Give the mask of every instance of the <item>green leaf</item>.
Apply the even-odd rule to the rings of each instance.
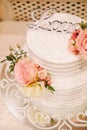
[[[15,65],[10,65],[9,68],[13,68],[14,66]]]
[[[52,86],[48,85],[46,85],[46,88],[52,92],[56,91],[55,90]]]
[[[20,51],[21,47],[18,43],[16,46]]]
[[[21,59],[22,57],[23,56],[19,56],[18,58],[17,56],[17,60]]]
[[[27,57],[27,54],[25,54],[24,57]]]
[[[20,53],[23,53],[25,51],[21,50]]]
[[[24,55],[28,53],[23,51],[21,54],[22,55]]]
[[[14,69],[14,65],[10,65],[9,68],[11,73]]]
[[[2,60],[0,63],[2,63],[7,60],[8,61],[10,61],[10,65],[9,68],[11,73],[14,69],[15,64],[22,58],[26,56],[27,56],[27,52],[25,52],[25,51],[21,49],[21,46],[17,44],[16,46],[17,50],[16,50],[12,47],[10,45],[9,49],[10,53],[7,57],[6,55],[6,59]]]
[[[20,54],[16,51],[15,51],[14,55],[16,55],[16,56]]]
[[[6,56],[6,58],[8,61],[12,61],[13,60],[12,56],[8,55],[10,56]]]
[[[80,26],[83,30],[87,28],[87,21],[86,23],[82,22],[81,21]]]
[[[11,57],[15,60],[16,60],[16,58],[13,54]]]
[[[56,123],[54,119],[52,117],[50,121],[51,122],[51,126],[55,125]]]
[[[15,51],[10,45],[9,48],[10,51]]]
[[[14,69],[14,66],[13,68],[9,68],[10,70],[11,73]]]
[[[14,68],[12,68],[11,67],[10,72],[14,71]]]
[[[2,63],[6,61],[8,59],[3,59],[5,60],[0,61],[0,63]]]

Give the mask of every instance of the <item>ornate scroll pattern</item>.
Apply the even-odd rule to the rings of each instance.
[[[35,18],[35,13],[41,9],[36,9],[38,10],[34,10],[32,13],[32,19],[37,22],[35,23],[27,26],[32,29],[39,29],[44,30],[42,29],[49,31],[61,32],[70,33],[74,31],[76,29],[80,28],[80,27],[78,23],[73,24],[75,23],[65,21],[63,22],[62,22],[58,20],[57,19],[53,21],[52,19],[49,23],[49,21],[46,21],[53,16],[55,14],[56,10],[54,9],[49,9],[44,13],[42,15],[40,19],[39,20]]]
[[[60,123],[61,120],[60,119],[58,116],[54,116],[50,115],[48,117],[47,113],[44,113],[39,110],[34,106],[32,106],[28,109],[27,114],[27,116],[31,123],[32,124],[39,129],[47,129],[45,130],[50,129],[48,130],[52,129],[57,128]]]
[[[5,102],[9,109],[16,118],[23,123],[28,126],[31,127],[35,128],[34,127],[41,130],[74,130],[73,127],[77,127],[75,128],[82,127],[87,127],[87,110],[83,112],[78,113],[76,116],[72,115],[66,115],[68,116],[64,119],[62,119],[60,115],[50,115],[47,113],[43,112],[37,108],[37,107],[32,104],[29,98],[25,98],[20,92],[18,88],[19,86],[20,85],[16,83],[12,73],[12,77],[11,79],[11,74],[10,76],[7,67],[8,69],[8,65],[5,69],[4,73],[4,77],[0,82],[0,87],[3,98]],[[7,73],[9,74],[6,74]]]
[[[69,123],[74,126],[77,127],[87,127],[87,110],[83,112],[77,114],[75,118],[72,114],[68,117],[68,119]]]

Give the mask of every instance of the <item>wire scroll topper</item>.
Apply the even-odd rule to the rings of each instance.
[[[39,20],[35,17],[35,15],[37,12],[38,11],[42,11],[39,9],[35,10],[31,13],[31,15],[32,19],[36,22],[33,24],[28,25],[28,28],[35,29],[39,29],[49,31],[61,32],[66,33],[71,33],[76,29],[80,28],[79,23],[74,23],[66,21],[64,21],[62,22],[57,19],[53,20],[51,19],[50,21],[50,18],[56,14],[54,13],[57,13],[56,9],[49,9],[45,12],[43,13]]]

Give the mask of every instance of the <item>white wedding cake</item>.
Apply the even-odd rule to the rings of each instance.
[[[87,22],[76,16],[70,14],[64,13],[56,13],[54,9],[50,9],[44,13],[38,21],[34,16],[35,11],[32,14],[33,19],[37,21],[32,24],[28,25],[27,32],[26,44],[24,46],[16,45],[16,47],[9,47],[10,54],[6,56],[4,60],[1,61],[1,63],[7,61],[4,65],[2,71],[2,78],[0,84],[2,93],[6,103],[13,114],[21,121],[26,124],[30,129],[30,124],[41,130],[75,130],[74,127],[79,130],[80,126],[83,127],[87,126]]]
[[[86,103],[87,101],[87,60],[82,59],[80,56],[73,55],[69,50],[67,46],[71,35],[71,32],[77,28],[75,27],[79,28],[78,27],[77,23],[81,23],[82,19],[76,16],[70,14],[64,13],[55,13],[51,16],[45,19],[45,15],[41,17],[41,19],[36,22],[28,27],[27,34],[27,47],[31,60],[38,64],[42,67],[46,69],[51,75],[52,80],[52,84],[51,84],[55,89],[55,90],[54,94],[49,94],[45,95],[45,97],[33,100],[31,99],[33,104],[40,110],[49,114],[60,115],[61,115],[61,118],[65,119],[67,115],[71,114],[71,113],[75,115],[79,112],[84,111],[87,107]]]

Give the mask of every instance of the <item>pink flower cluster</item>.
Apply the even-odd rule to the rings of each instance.
[[[16,63],[16,64],[14,68],[14,72],[15,78],[18,83],[22,85],[28,85],[32,83],[37,82],[43,81],[47,84],[50,85],[51,84],[51,80],[50,76],[47,71],[43,68],[39,66],[39,65],[32,62],[25,58],[21,59]]]
[[[84,58],[87,58],[87,29],[83,30],[75,30],[72,34],[71,39],[70,37],[68,47],[70,51],[76,55],[80,55]]]
[[[43,69],[38,70],[38,75],[39,81],[45,81],[49,86],[51,83],[51,77],[50,76],[45,69],[41,68]]]
[[[49,86],[51,83],[51,78],[48,72],[46,71],[48,70],[46,70],[42,67],[37,64],[36,64],[32,62],[37,69],[39,71],[37,73],[38,81],[45,81]]]

